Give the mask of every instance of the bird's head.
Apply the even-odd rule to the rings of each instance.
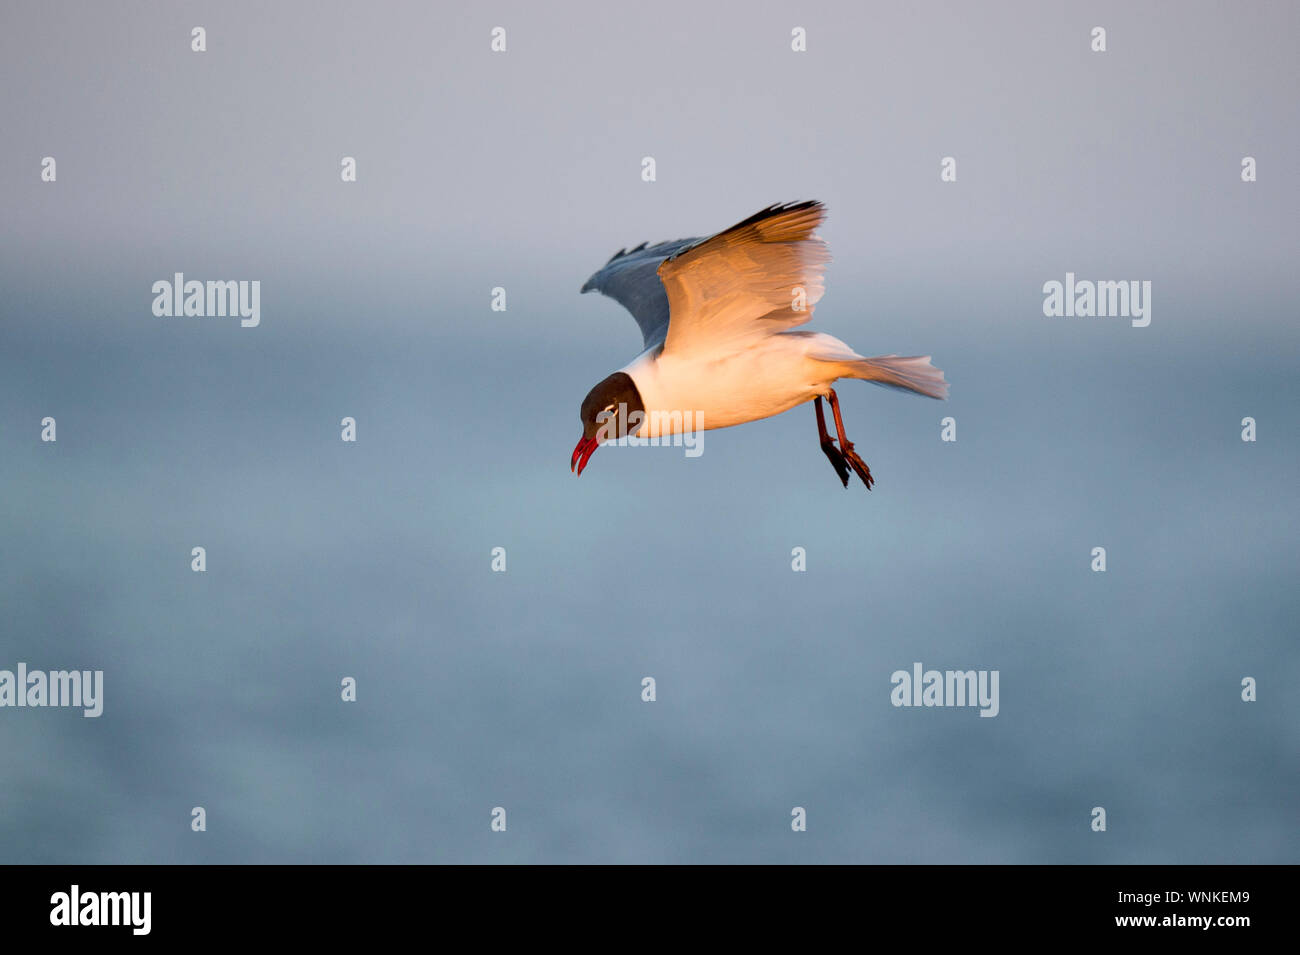
[[[580,416],[583,426],[583,435],[573,451],[570,468],[580,475],[599,444],[627,435],[634,435],[642,427],[645,411],[641,396],[632,378],[624,372],[615,372],[593,387],[582,402]]]

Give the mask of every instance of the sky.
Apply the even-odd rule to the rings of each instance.
[[[1300,860],[1300,655],[1297,651],[1297,239],[1296,6],[1283,3],[1040,4],[491,4],[57,4],[9,3],[0,32],[0,608],[0,668],[103,670],[104,712],[0,706],[0,860],[9,863],[1294,863]],[[577,290],[620,247],[717,231],[776,201],[822,199],[832,260],[812,325],[866,354],[931,354],[952,387],[946,402],[841,382],[846,427],[878,483],[842,489],[818,448],[811,408],[707,435],[699,458],[675,448],[601,448],[579,480],[566,469],[587,390],[640,351],[638,328],[616,303]],[[1000,710],[892,705],[892,673],[924,668],[998,671]],[[260,321],[154,315],[154,282],[186,278],[260,282]],[[1150,281],[1150,320],[1045,316],[1043,284],[1078,279]]]

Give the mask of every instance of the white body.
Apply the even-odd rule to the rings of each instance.
[[[636,435],[650,439],[685,430],[706,430],[732,426],[776,415],[829,392],[834,381],[845,374],[843,366],[828,356],[842,356],[845,360],[861,359],[842,341],[824,333],[785,332],[770,335],[735,353],[722,356],[691,354],[684,356],[664,352],[661,345],[648,350],[621,369],[633,379],[645,407],[644,424]]]

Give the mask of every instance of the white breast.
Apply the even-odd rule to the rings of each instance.
[[[646,408],[645,423],[638,436],[654,437],[686,431],[727,427],[775,415],[826,392],[835,374],[832,366],[805,357],[812,335],[775,334],[733,355],[705,359],[676,357],[656,349],[645,352],[621,370],[633,378]]]

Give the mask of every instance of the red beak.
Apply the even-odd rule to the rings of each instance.
[[[584,437],[575,446],[571,460],[571,471],[575,470],[579,477],[599,444],[595,437]]]

